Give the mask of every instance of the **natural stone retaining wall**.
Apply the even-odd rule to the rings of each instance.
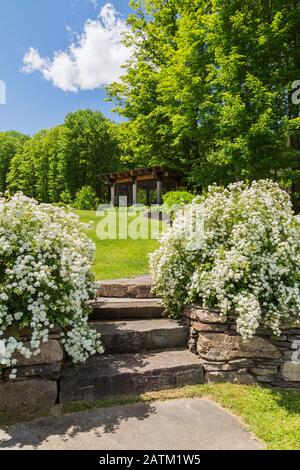
[[[60,327],[55,327],[50,334],[48,343],[42,344],[40,354],[27,359],[22,356],[16,356],[18,362],[16,367],[17,371],[17,377],[14,381],[9,379],[11,369],[7,368],[0,370],[0,411],[8,411],[23,408],[40,408],[52,406],[56,403],[58,388],[58,381],[60,377],[64,356],[63,349],[59,339],[60,335]],[[28,347],[29,345],[31,331],[27,328],[16,331],[11,328],[6,333],[6,335],[17,334]]]
[[[279,387],[300,389],[300,325],[296,328],[283,326],[281,337],[275,337],[270,330],[263,328],[259,330],[254,338],[245,342],[236,331],[236,318],[234,314],[224,317],[220,316],[218,311],[208,310],[196,305],[185,307],[184,314],[184,321],[189,328],[188,343],[190,351],[198,354],[203,365],[207,382],[228,382],[248,384],[257,383]]]
[[[300,389],[300,324],[298,328],[285,326],[280,337],[274,337],[270,331],[262,327],[251,341],[244,342],[236,330],[236,316],[221,317],[217,311],[210,311],[195,305],[185,308],[183,317],[188,329],[188,343],[190,351],[198,355],[204,370],[206,382],[228,382],[250,384],[257,383],[271,386]],[[50,407],[56,403],[60,389],[60,382],[64,360],[63,348],[60,342],[60,328],[56,327],[51,331],[48,343],[42,345],[40,354],[29,359],[18,356],[17,377],[14,381],[9,379],[10,369],[0,370],[0,412],[13,410]],[[30,329],[17,330],[13,328],[6,332],[7,335],[16,335],[29,345],[31,333]],[[121,375],[114,380],[127,380]],[[202,366],[198,371],[202,378]],[[91,370],[87,368],[85,373],[91,374]],[[187,368],[187,375],[192,369],[191,365],[191,369]],[[152,379],[156,376],[151,372]]]

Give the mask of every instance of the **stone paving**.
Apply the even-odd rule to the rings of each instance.
[[[94,450],[229,450],[236,450],[240,449],[255,450],[264,449],[264,445],[253,437],[236,417],[227,412],[211,401],[204,399],[177,399],[163,402],[143,403],[89,411],[56,417],[42,418],[31,423],[27,423],[11,426],[4,430],[0,430],[0,449]]]

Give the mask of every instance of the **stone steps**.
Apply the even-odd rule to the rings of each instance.
[[[105,298],[101,297],[89,303],[92,310],[90,317],[91,320],[109,320],[143,318],[162,318],[164,309],[159,299],[118,298],[113,298],[107,297]]]
[[[68,365],[63,368],[60,384],[60,403],[84,400],[96,400],[128,394],[134,395],[146,392],[203,383],[203,369],[197,356],[182,348],[172,349],[173,350],[154,351],[144,354],[122,354],[98,356],[92,357],[84,365]]]
[[[151,291],[153,284],[153,282],[150,276],[143,276],[132,279],[120,279],[109,281],[97,281],[97,296],[99,297],[136,298],[153,298],[154,296]]]
[[[160,300],[151,293],[152,281],[150,277],[142,277],[134,279],[124,279],[112,281],[102,281],[98,283],[98,297],[88,305],[93,309],[90,318],[90,325],[101,333],[106,353],[91,358],[83,365],[66,364],[63,369],[60,382],[60,390],[59,394],[61,403],[82,400],[96,400],[126,394],[138,394],[148,391],[170,388],[193,384],[203,383],[203,369],[199,359],[186,349],[187,335],[187,328],[175,321],[163,318],[164,309]]]
[[[141,352],[158,349],[169,349],[177,347],[185,347],[187,340],[187,328],[176,321],[167,319],[151,319],[143,320],[108,321],[102,321],[90,322],[91,326],[101,333],[106,353],[118,353]]]

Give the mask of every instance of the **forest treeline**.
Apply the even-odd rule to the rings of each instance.
[[[30,138],[22,134],[15,132],[0,133],[0,192],[8,191],[12,193],[20,191],[42,202],[59,202],[72,203],[81,187],[90,186],[99,198],[106,200],[107,192],[100,178],[101,173],[118,168],[119,163],[119,150],[116,125],[105,117],[102,113],[89,110],[81,110],[67,115],[64,124],[50,129],[40,131]]]

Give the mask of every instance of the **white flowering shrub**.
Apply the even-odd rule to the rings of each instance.
[[[300,222],[293,212],[289,197],[275,182],[262,180],[248,186],[243,183],[232,184],[228,188],[210,187],[207,195],[197,204],[190,205],[176,217],[172,228],[162,237],[160,247],[150,257],[151,272],[154,279],[156,293],[160,295],[169,315],[176,317],[181,313],[184,304],[194,301],[200,301],[204,306],[219,308],[221,316],[233,309],[237,314],[237,328],[244,339],[252,338],[260,324],[270,327],[275,334],[280,334],[280,325],[285,322],[295,323],[300,320]]]
[[[41,344],[48,341],[49,332],[56,323],[62,327],[62,342],[66,351],[74,362],[84,362],[90,355],[103,352],[100,335],[88,326],[88,308],[84,305],[93,293],[93,279],[90,271],[94,246],[85,234],[85,226],[80,223],[77,216],[53,205],[39,204],[19,193],[9,199],[0,196],[0,367],[13,367],[11,378],[15,378],[16,352],[28,358],[39,353]],[[9,336],[6,331],[9,326],[31,327],[32,331],[30,347],[26,347],[17,337]]]

